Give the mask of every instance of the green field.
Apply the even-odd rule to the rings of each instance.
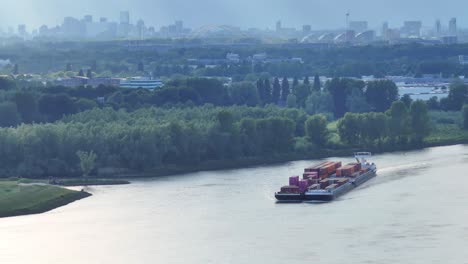
[[[90,196],[89,193],[70,190],[56,186],[36,184],[26,184],[15,181],[0,181],[0,217],[6,217],[42,213],[70,203],[84,198]]]

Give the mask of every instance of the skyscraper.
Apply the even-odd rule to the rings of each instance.
[[[382,37],[386,39],[388,30],[389,29],[389,25],[388,22],[384,22],[382,25],[382,31],[381,33]]]
[[[451,20],[450,18],[449,25],[449,34],[452,35],[457,35],[457,22],[456,18],[452,18]]]
[[[440,19],[436,20],[435,27],[434,32],[435,30],[435,34],[438,38],[441,34],[442,29],[440,20],[438,20]]]
[[[276,22],[276,30],[277,32],[281,31],[282,27],[282,25],[281,20],[280,20]]]
[[[128,24],[126,25],[130,24],[130,15],[129,11],[122,11],[120,14],[120,23],[123,24]]]

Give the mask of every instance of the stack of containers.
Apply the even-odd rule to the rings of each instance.
[[[289,185],[292,186],[299,186],[299,176],[291,176],[289,179]]]
[[[329,179],[324,179],[319,182],[320,184],[321,189],[323,189],[327,186],[329,185]]]
[[[305,173],[309,173],[316,172],[319,176],[320,179],[324,179],[331,175],[335,173],[337,169],[341,167],[341,162],[337,162],[327,161],[319,164],[315,166],[311,167],[305,169]]]
[[[308,181],[304,180],[300,180],[299,183],[299,191],[302,193],[306,191],[309,186],[308,183]]]
[[[317,179],[318,177],[318,173],[316,172],[305,172],[303,175],[303,179]]]
[[[355,171],[355,165],[349,165],[349,164],[342,167],[337,170],[336,175],[339,177],[351,177]]]
[[[324,189],[328,190],[332,190],[338,187],[338,185],[336,184],[332,184],[328,186]]]
[[[281,189],[281,193],[299,193],[299,188],[296,186],[283,186]]]
[[[312,185],[307,189],[312,190],[316,190],[320,189],[320,184],[314,184]]]
[[[335,182],[335,184],[338,184],[336,185],[341,186],[349,181],[349,179],[347,178],[337,178]]]

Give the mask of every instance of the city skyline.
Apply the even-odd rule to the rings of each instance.
[[[459,26],[464,27],[468,25],[463,18],[464,7],[468,7],[468,3],[458,0],[432,3],[428,6],[425,1],[417,0],[410,2],[399,0],[389,3],[383,0],[372,1],[368,0],[358,0],[352,1],[332,0],[327,2],[298,0],[292,5],[286,1],[278,0],[269,1],[261,0],[249,4],[244,0],[239,1],[229,0],[219,1],[209,0],[197,1],[196,3],[180,0],[167,1],[163,0],[155,1],[141,0],[133,1],[131,5],[122,0],[111,1],[105,0],[95,3],[89,0],[65,3],[57,0],[45,0],[40,2],[28,0],[19,0],[15,1],[7,0],[0,12],[0,28],[5,31],[9,26],[15,28],[20,24],[26,24],[28,29],[38,28],[42,25],[54,26],[63,23],[63,17],[70,16],[80,18],[86,14],[93,15],[96,21],[101,17],[105,17],[113,21],[119,21],[119,11],[128,10],[132,15],[130,19],[133,24],[141,18],[149,25],[158,28],[178,20],[184,20],[189,27],[196,28],[206,25],[229,25],[238,26],[244,29],[252,27],[264,29],[269,28],[274,30],[274,23],[278,20],[282,20],[284,26],[298,28],[305,24],[309,24],[313,30],[345,27],[345,15],[349,10],[352,20],[365,20],[369,22],[369,27],[375,29],[380,28],[383,22],[388,21],[391,27],[399,26],[406,20],[421,20],[425,27],[432,27],[436,19],[440,19],[445,26],[452,17],[457,17]],[[207,10],[217,10],[206,15]],[[20,13],[25,15],[11,15]]]

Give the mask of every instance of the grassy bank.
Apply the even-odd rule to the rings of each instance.
[[[91,194],[84,192],[70,190],[56,186],[37,184],[27,184],[16,181],[0,181],[0,217],[7,217],[23,215],[43,213],[87,197],[91,195]]]
[[[73,186],[95,186],[114,185],[121,185],[130,184],[130,182],[125,180],[115,179],[104,179],[84,178],[74,178],[70,179],[63,179],[57,180],[56,184],[60,186],[72,187]]]

